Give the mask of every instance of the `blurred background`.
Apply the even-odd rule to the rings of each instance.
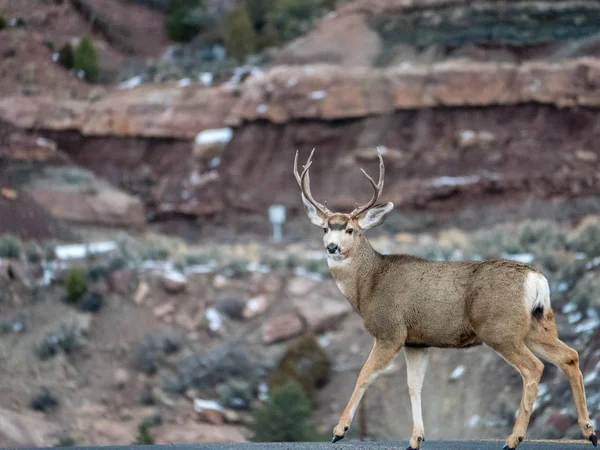
[[[319,230],[306,219],[292,168],[296,149],[302,161],[316,147],[311,179],[314,196],[334,210],[348,211],[372,195],[359,167],[377,175],[376,145],[380,147],[387,168],[383,199],[397,206],[385,224],[369,233],[374,247],[382,253],[405,252],[439,260],[509,258],[533,264],[548,276],[561,337],[579,351],[591,418],[600,419],[600,119],[600,5],[597,1],[367,0],[0,0],[0,446],[113,445],[159,443],[329,440],[373,342],[329,276]],[[433,350],[423,396],[427,439],[505,438],[512,426],[521,396],[521,376],[488,348]],[[348,439],[408,439],[412,426],[404,360],[401,355],[368,390]],[[581,438],[567,377],[547,363],[528,433],[529,438]]]

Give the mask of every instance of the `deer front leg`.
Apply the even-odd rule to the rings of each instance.
[[[355,387],[348,404],[345,409],[333,431],[334,436],[332,442],[336,442],[343,439],[348,430],[358,406],[367,388],[389,364],[399,352],[403,346],[390,342],[383,342],[376,340],[374,346],[367,360],[363,366],[358,377]]]
[[[428,362],[428,352],[426,348],[416,348],[404,347],[405,355],[407,366],[407,380],[409,393],[410,397],[413,422],[413,431],[410,440],[410,445],[408,450],[416,450],[420,448],[420,442],[425,440],[424,433],[424,427],[421,406],[421,392]]]

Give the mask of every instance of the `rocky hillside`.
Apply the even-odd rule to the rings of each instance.
[[[146,0],[0,0],[0,12],[9,23],[0,33],[0,313],[0,446],[96,444],[248,441],[253,414],[279,380],[298,377],[310,400],[319,439],[329,436],[373,342],[328,275],[319,235],[305,218],[292,168],[295,151],[303,159],[316,147],[311,179],[315,196],[337,210],[351,209],[370,193],[358,167],[377,172],[376,145],[387,164],[384,197],[397,205],[388,222],[371,234],[377,249],[446,260],[506,257],[534,264],[548,276],[561,337],[580,352],[591,416],[599,421],[599,297],[600,130],[596,123],[600,104],[599,5],[594,1],[353,0],[326,14],[335,2],[316,1],[325,17],[279,22],[275,31],[302,34],[274,48],[265,46],[242,66],[225,57],[223,67],[202,58],[206,34],[174,47],[165,32],[165,2]],[[423,400],[428,439],[503,438],[512,426],[521,384],[519,375],[486,348],[433,352]],[[412,429],[402,356],[369,389],[361,414],[368,438],[405,439]],[[528,438],[580,438],[567,379],[547,364]],[[99,59],[100,75],[95,85],[84,81],[86,73],[63,67],[64,44],[78,45],[88,33]],[[271,244],[267,208],[276,202],[287,206],[283,243]],[[246,2],[216,0],[193,8],[194,20],[215,19],[203,13],[238,11]],[[359,437],[358,417],[350,438]]]

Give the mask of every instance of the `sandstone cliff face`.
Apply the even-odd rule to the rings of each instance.
[[[239,86],[225,85],[216,88],[147,85],[136,89],[114,91],[92,103],[36,98],[11,97],[0,100],[0,118],[24,129],[40,129],[74,160],[142,198],[152,218],[220,216],[249,230],[268,232],[265,212],[268,205],[278,201],[299,212],[297,187],[291,173],[294,152],[318,148],[313,171],[314,191],[335,208],[349,208],[368,193],[368,185],[360,178],[359,165],[370,171],[376,170],[374,146],[382,146],[388,170],[385,196],[403,208],[395,227],[412,229],[454,223],[470,226],[528,214],[569,218],[599,208],[593,197],[599,193],[596,109],[600,104],[600,62],[590,57],[559,64],[532,62],[523,64],[450,62],[426,66],[405,65],[388,69],[344,68],[334,66],[276,67],[265,73],[256,72]],[[201,130],[233,126],[233,139],[215,149],[194,145],[192,140]],[[490,206],[489,215],[472,212],[477,206]]]

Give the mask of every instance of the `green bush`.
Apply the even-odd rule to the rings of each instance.
[[[69,70],[74,67],[74,52],[72,47],[70,43],[65,43],[59,51],[58,62],[59,64]]]
[[[537,255],[552,252],[560,248],[565,248],[566,242],[566,238],[559,228],[557,224],[549,221],[539,220],[534,221],[526,221],[519,226],[519,243],[525,250],[533,252]]]
[[[292,40],[311,29],[316,21],[318,19],[324,15],[326,9],[322,0],[278,0],[275,4],[271,12],[270,17],[277,28],[281,37],[285,41]]]
[[[256,42],[256,34],[251,21],[248,9],[244,4],[231,12],[227,15],[224,22],[225,44],[226,53],[230,57],[235,59],[239,62],[243,63],[247,57],[255,52],[257,47]]]
[[[73,68],[78,71],[83,71],[85,80],[89,82],[93,82],[97,81],[99,75],[100,69],[92,38],[88,35],[85,35],[80,41],[74,53],[73,64]]]
[[[155,441],[149,430],[150,424],[146,421],[142,421],[138,427],[138,434],[134,443],[134,445],[154,445]]]
[[[291,382],[295,382],[299,384],[307,396],[314,402],[317,396],[317,389],[321,388],[329,381],[330,375],[330,362],[328,356],[319,344],[317,339],[314,334],[309,333],[290,343],[278,366],[269,377],[269,386],[273,387]]]
[[[40,262],[42,258],[42,254],[40,249],[35,242],[29,241],[24,244],[23,247],[27,261],[31,262],[31,263],[35,264]]]
[[[20,257],[21,253],[22,244],[20,239],[18,236],[8,233],[0,237],[0,257],[5,258],[12,258],[16,259]]]
[[[2,14],[0,14],[0,30],[1,30],[7,27],[8,24],[6,20]]]
[[[571,300],[573,302],[577,305],[580,311],[587,311],[590,307],[594,309],[598,312],[600,312],[600,278],[597,273],[593,273],[589,272],[586,276],[582,277],[575,287],[573,296]]]
[[[67,274],[65,282],[65,286],[67,294],[66,300],[70,303],[77,303],[82,296],[86,293],[88,288],[86,276],[85,272],[81,269],[75,268],[71,268]]]
[[[600,220],[596,218],[590,218],[583,221],[581,225],[576,229],[571,238],[571,245],[574,250],[580,252],[585,253],[588,257],[592,258],[600,256]]]
[[[255,442],[303,442],[318,441],[323,439],[310,421],[312,406],[311,402],[298,383],[288,383],[271,389],[268,400],[253,412],[253,423],[249,426],[253,434],[251,440]]]
[[[201,0],[169,0],[167,7],[167,15],[165,21],[165,29],[170,39],[180,42],[187,42],[196,36],[203,28],[212,23],[212,21],[203,9]]]

